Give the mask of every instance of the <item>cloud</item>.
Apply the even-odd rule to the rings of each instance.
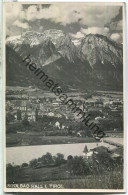
[[[84,37],[85,35],[90,34],[101,34],[105,36],[107,36],[109,32],[109,28],[105,27],[104,28],[96,27],[90,27],[86,29],[82,28],[81,27],[80,31],[75,34],[71,33],[70,32],[70,36],[74,39],[79,39]]]
[[[121,19],[119,22],[118,20],[117,27],[121,29],[122,29],[123,25],[123,21]]]
[[[122,35],[123,29],[123,19],[122,21],[123,15],[123,7],[121,6],[117,15],[114,16],[116,17],[113,17],[109,23],[104,26],[106,26],[110,29],[109,30],[108,38],[110,38],[120,43],[122,43],[123,39],[123,33]]]
[[[28,29],[34,30],[37,29],[37,31],[41,31],[47,29],[46,24],[47,21],[50,22],[51,26],[55,28],[56,28],[58,24],[60,29],[61,28],[67,32],[78,32],[75,34],[71,34],[71,36],[75,39],[83,38],[84,34],[94,33],[93,34],[99,33],[97,34],[109,35],[110,36],[115,33],[118,33],[117,31],[121,31],[119,32],[120,34],[122,30],[122,26],[121,13],[120,17],[116,17],[120,13],[121,7],[119,6],[112,6],[104,4],[99,3],[94,6],[91,5],[93,4],[89,4],[83,3],[84,4],[72,3],[73,4],[67,3],[61,3],[59,4],[55,3],[48,6],[43,6],[40,4],[32,4],[28,6],[22,6],[22,4],[14,3],[9,3],[7,4],[6,5],[6,17],[7,33],[10,35],[17,35],[21,33],[21,31],[24,31]],[[79,27],[76,31],[76,27],[74,27],[72,31],[71,31],[70,27],[76,23]],[[43,26],[40,30],[40,23]],[[109,26],[106,25],[109,24]]]
[[[6,10],[6,34],[10,36],[18,34],[17,35],[22,31],[18,31],[17,27],[19,27],[23,29],[27,29],[28,27],[27,23],[23,23],[23,21],[25,17],[25,12],[24,12],[21,4],[15,3],[8,3],[5,8]]]
[[[27,8],[29,9],[26,11],[26,17],[28,21],[31,21],[32,19],[32,21],[36,19],[37,19],[38,15],[37,17],[38,11],[37,10],[37,6],[33,5]]]
[[[22,9],[22,5],[20,4],[13,3],[10,3],[6,4],[6,23],[8,27],[12,25],[12,23],[21,18],[24,18],[25,14],[23,10]]]
[[[121,19],[120,21],[112,22],[109,26],[110,30],[113,31],[118,32],[122,32],[123,26],[123,21]]]
[[[81,32],[85,34],[101,34],[107,36],[107,35],[109,32],[109,28],[107,27],[102,27],[104,28],[98,27],[90,27],[86,29],[82,28],[81,27]]]
[[[80,32],[75,33],[77,34],[70,33],[71,37],[73,38],[80,39],[78,38],[83,38],[84,37],[84,33]]]
[[[114,33],[109,37],[115,41],[119,41],[121,37],[120,34],[116,33]]]
[[[60,23],[65,26],[65,25],[77,22],[81,23],[82,25],[86,25],[90,27],[93,26],[98,26],[100,27],[109,22],[114,16],[118,14],[120,6],[108,6],[99,4],[94,6],[90,5],[80,4],[73,4],[69,5],[69,3],[63,3],[65,4],[60,3],[62,4],[53,4],[49,7],[43,7],[35,5],[29,6],[27,10],[25,12],[26,17],[28,21],[33,21],[37,19],[48,19],[56,23]]]
[[[17,20],[12,24],[15,26],[25,29],[29,29],[29,27],[28,23],[24,23],[18,20]]]
[[[100,27],[105,25],[103,24],[109,23],[113,17],[119,13],[120,6],[110,6],[98,4],[99,5],[92,6],[92,4],[75,4],[75,3],[70,5],[69,3],[53,4],[48,7],[43,7],[40,5],[32,5],[27,8],[28,9],[23,9],[22,5],[20,4],[11,3],[6,5],[6,15],[7,21],[8,23],[12,23],[16,20],[21,19],[21,20],[25,19],[29,21],[33,21],[37,19],[45,19],[50,20],[56,23],[60,23],[65,26],[65,25],[73,23],[78,22],[82,25],[86,25],[89,27],[95,26]]]
[[[72,40],[73,43],[75,43],[73,44],[77,46],[81,44],[81,41],[79,40]]]

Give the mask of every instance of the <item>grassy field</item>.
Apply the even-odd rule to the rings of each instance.
[[[96,142],[96,140],[94,138],[90,137],[79,137],[63,136],[43,136],[39,134],[40,135],[35,135],[21,134],[13,133],[9,133],[8,135],[7,133],[6,140],[6,146],[9,147],[18,146],[35,145],[42,145],[57,144],[61,144],[78,143],[89,143]]]
[[[17,176],[16,181],[13,183],[28,184],[31,189],[33,185],[34,186],[40,188],[39,186],[45,186],[45,188],[58,188],[58,184],[59,185],[63,188],[70,189],[122,189],[123,187],[123,177],[122,170],[118,168],[116,168],[113,172],[113,170],[102,173],[84,176],[80,176],[70,175],[70,174],[66,172],[66,165],[64,164],[59,167],[55,167],[35,169],[29,168],[24,168],[20,174],[20,176]],[[55,184],[57,185],[52,185]]]
[[[88,176],[85,178],[72,179],[64,180],[49,181],[39,182],[33,182],[29,183],[31,189],[32,184],[33,185],[40,185],[45,186],[45,184],[47,188],[58,188],[56,187],[61,184],[62,188],[71,189],[123,189],[123,178],[118,177],[121,176],[116,174],[115,173],[116,177],[112,176],[108,176],[110,175],[108,174],[104,175],[94,175]],[[51,183],[53,186],[54,187],[51,187]],[[52,184],[55,184],[55,187],[54,185]]]

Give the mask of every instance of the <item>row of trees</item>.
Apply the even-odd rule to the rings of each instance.
[[[49,165],[53,164],[59,166],[57,165],[61,165],[61,164],[66,162],[64,158],[64,155],[60,153],[57,153],[56,156],[52,156],[52,154],[47,152],[47,153],[40,158],[31,160],[29,164],[29,166],[33,168],[39,165],[39,166],[44,165]]]
[[[69,172],[73,175],[81,175],[98,174],[102,174],[106,171],[111,171],[116,168],[123,165],[123,158],[121,157],[117,160],[112,159],[110,153],[103,151],[102,153],[102,151],[97,154],[93,154],[90,158],[87,159],[82,157],[83,156],[76,156],[72,157],[70,154],[67,159],[67,165]]]
[[[120,160],[116,161],[112,159],[110,153],[103,151],[102,151],[97,154],[93,154],[90,158],[84,158],[81,156],[73,156],[69,155],[65,161],[64,156],[64,155],[60,153],[59,153],[54,156],[50,153],[47,153],[41,157],[36,159],[31,160],[29,163],[24,163],[20,166],[12,164],[7,164],[7,170],[6,168],[7,178],[7,183],[24,182],[29,180],[26,180],[25,174],[28,173],[28,178],[31,183],[31,181],[35,181],[37,182],[47,178],[48,179],[67,179],[67,175],[68,173],[68,178],[73,178],[77,176],[83,177],[89,175],[97,175],[104,174],[107,172],[111,172],[115,170],[116,169],[122,170],[123,160]],[[41,176],[40,173],[42,173],[46,171],[45,167],[49,169],[48,174],[46,178]],[[40,170],[35,170],[37,169],[42,169]],[[56,172],[55,176],[53,173],[55,173]],[[60,172],[61,169],[61,174]]]
[[[16,166],[13,164],[7,164],[7,170],[8,170],[13,167],[16,168],[14,167],[19,168],[17,167],[22,168],[29,167],[34,168],[38,166],[39,165],[52,165],[50,164],[54,165],[53,164],[58,166],[66,162],[65,158],[64,160],[64,155],[60,153],[58,153],[54,156],[52,156],[52,154],[48,152],[46,154],[41,157],[37,158],[38,159],[33,159],[28,163],[23,163],[21,164],[23,165],[19,166],[20,165]]]

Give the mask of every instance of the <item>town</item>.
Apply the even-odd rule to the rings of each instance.
[[[41,138],[45,139],[49,136],[53,137],[58,136],[62,138],[59,143],[65,143],[69,142],[73,143],[73,138],[75,143],[78,142],[85,142],[85,139],[90,142],[94,141],[94,136],[90,130],[79,120],[78,116],[74,113],[65,105],[51,93],[47,92],[41,92],[40,89],[36,89],[29,85],[29,89],[21,88],[23,89],[12,90],[10,89],[6,91],[6,118],[7,146],[20,145],[32,145],[33,143],[25,143],[21,143],[19,136],[21,137],[25,135],[32,137],[31,135],[40,135],[41,137],[38,136],[38,140],[39,144],[42,144]],[[123,129],[123,103],[122,94],[117,92],[104,92],[78,93],[72,92],[67,95],[72,98],[75,104],[81,108],[87,115],[90,114],[91,116],[91,121],[98,125],[101,130],[105,132],[105,136],[118,136],[122,135]],[[62,141],[63,137],[70,137],[70,142],[68,139],[64,142]],[[34,140],[34,145],[38,144]],[[12,134],[14,138],[10,139]],[[52,144],[52,139],[49,143]],[[17,138],[13,135],[17,135]]]

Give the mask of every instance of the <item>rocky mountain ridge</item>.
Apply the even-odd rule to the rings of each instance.
[[[73,42],[71,38],[72,37],[60,30],[47,30],[42,33],[32,32],[27,32],[17,37],[11,37],[7,38],[6,46],[7,50],[7,69],[10,69],[10,65],[12,70],[18,64],[15,61],[11,67],[11,64],[14,59],[10,61],[10,57],[12,50],[14,53],[13,58],[19,58],[31,54],[31,58],[33,62],[37,63],[38,66],[43,68],[53,79],[57,79],[60,83],[64,83],[68,86],[79,89],[89,88],[100,89],[104,90],[107,89],[113,89],[122,90],[123,82],[123,49],[122,45],[115,42],[102,35],[96,34],[89,34],[84,37],[81,42],[78,48]],[[8,84],[8,74],[7,76],[7,84],[11,85],[10,80]]]

